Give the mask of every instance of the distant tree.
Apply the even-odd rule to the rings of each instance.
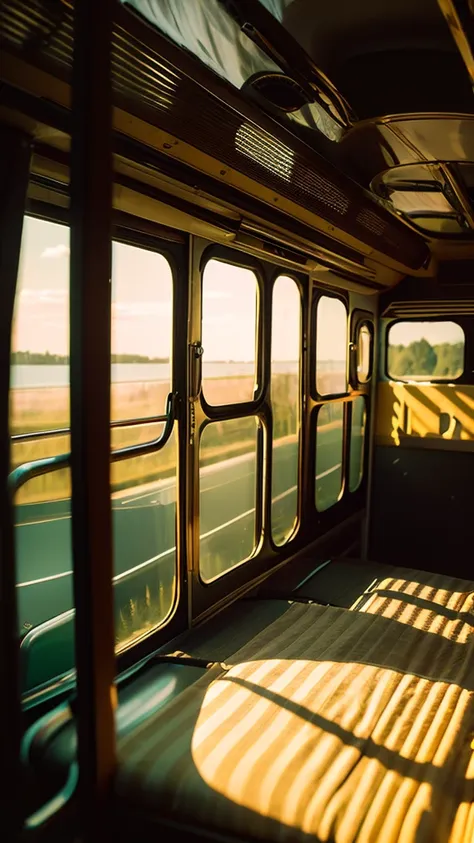
[[[464,347],[462,343],[454,344],[444,343],[433,346],[424,338],[420,340],[413,342],[406,346],[400,345],[390,346],[388,350],[388,372],[395,377],[425,376],[446,377],[457,377],[462,372],[463,366]]]
[[[52,354],[48,351],[42,352],[38,352],[20,351],[13,351],[11,355],[11,361],[13,365],[65,365],[69,363],[69,355],[64,355]],[[111,363],[124,363],[128,364],[141,363],[168,363],[170,359],[158,357],[151,358],[147,356],[136,354],[111,354]]]
[[[433,374],[437,363],[437,355],[435,350],[426,339],[422,338],[421,340],[413,343],[410,346],[413,356],[413,374]]]
[[[452,344],[444,343],[434,347],[437,354],[437,364],[434,373],[436,376],[443,377],[451,376],[456,377],[462,373],[463,367],[464,348],[462,343]]]

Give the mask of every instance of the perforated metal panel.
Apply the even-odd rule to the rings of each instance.
[[[213,94],[179,68],[178,59],[183,53],[117,3],[117,12],[113,40],[113,80],[117,104],[255,180],[266,187],[306,208],[371,247],[413,269],[421,267],[429,259],[429,250],[423,239],[398,220],[354,183],[284,129],[278,127],[278,137],[258,125],[258,112],[253,122]],[[41,66],[46,65],[67,79],[72,63],[72,9],[62,1],[31,0],[27,5],[20,0],[5,0],[0,9],[0,42],[22,52],[28,60]],[[206,73],[199,63],[185,55],[183,59],[189,72],[189,62],[198,68],[200,77]],[[175,63],[162,55],[174,52]]]

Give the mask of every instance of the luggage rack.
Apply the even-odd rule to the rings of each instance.
[[[335,238],[338,230],[364,244],[369,249],[413,270],[423,268],[429,262],[429,250],[424,239],[384,207],[373,197],[280,124],[247,101],[246,97],[117,1],[114,6],[112,44],[112,79],[114,104],[129,114],[171,135],[176,142],[162,144],[166,153],[176,158],[183,142],[221,163],[220,177],[225,180],[229,168],[250,178],[273,193],[272,204],[279,201],[274,193],[310,213],[333,227]],[[68,1],[56,6],[39,0],[26,11],[21,0],[7,0],[0,12],[0,40],[3,50],[69,84],[72,62],[72,46],[73,6]],[[214,126],[220,126],[217,138]]]

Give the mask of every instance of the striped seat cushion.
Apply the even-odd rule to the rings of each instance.
[[[371,613],[296,603],[231,657],[221,669],[217,667],[119,742],[117,786],[120,806],[192,825],[202,825],[246,839],[292,842],[327,841],[345,843],[472,843],[474,831],[474,655],[472,642],[456,641]]]
[[[362,612],[381,615],[412,626],[461,642],[467,641],[474,631],[474,582],[418,570],[385,566],[381,566],[381,572],[364,592],[354,602],[350,608]]]

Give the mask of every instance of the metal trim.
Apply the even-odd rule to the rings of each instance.
[[[474,84],[474,60],[472,40],[472,21],[469,16],[472,16],[473,12],[472,4],[469,8],[469,3],[460,3],[459,0],[438,0],[438,5],[447,23],[461,57],[465,65],[472,84]]]
[[[82,0],[74,7],[71,136],[71,240],[70,263],[70,329],[72,528],[77,688],[78,752],[79,772],[78,793],[82,832],[86,840],[96,840],[108,834],[107,806],[116,764],[114,710],[116,697],[115,680],[112,525],[110,490],[110,368],[112,191],[112,111],[111,46],[115,0],[104,0],[99,5],[93,0]]]
[[[19,758],[22,724],[19,694],[19,666],[15,552],[13,504],[7,485],[10,462],[9,414],[10,364],[10,345],[23,221],[29,174],[31,151],[31,140],[23,133],[1,127],[2,153],[0,160],[0,182],[2,198],[0,205],[0,278],[2,293],[2,306],[0,310],[0,513],[0,591],[1,601],[0,624],[0,687],[1,721],[4,726],[0,764],[3,774],[2,804],[4,808],[2,822],[10,839],[16,839],[22,820]]]

